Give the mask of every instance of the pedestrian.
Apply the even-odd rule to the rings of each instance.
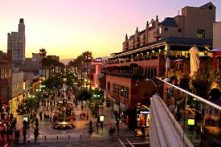
[[[27,138],[29,144],[31,140],[31,133],[30,129],[27,130],[27,134],[28,140]]]
[[[52,117],[50,112],[50,114],[49,119],[51,123],[51,121]]]
[[[118,134],[119,137],[119,119],[117,119],[116,122],[116,126]]]
[[[15,143],[19,143],[20,131],[17,129],[15,132]]]
[[[41,122],[42,120],[42,112],[39,113],[40,117]]]
[[[35,120],[35,126],[38,127],[39,126],[38,119],[37,117]]]
[[[39,134],[39,132],[38,128],[35,128],[34,131],[34,136],[36,142]]]
[[[46,111],[44,114],[44,121],[46,121]]]
[[[26,143],[26,136],[27,132],[26,128],[23,128],[23,143]]]
[[[53,107],[51,105],[51,113],[53,111]]]

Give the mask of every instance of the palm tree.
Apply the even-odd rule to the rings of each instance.
[[[39,54],[41,57],[41,67],[42,72],[41,75],[42,73],[41,77],[43,74],[43,63],[42,65],[43,58],[45,58],[47,53],[46,49],[42,48],[40,49],[39,50]]]
[[[82,54],[83,58],[83,62],[86,62],[87,66],[87,72],[86,70],[87,76],[86,77],[88,80],[88,63],[92,61],[93,58],[92,53],[92,52],[87,51],[83,53]],[[88,83],[87,82],[87,84],[88,84]]]

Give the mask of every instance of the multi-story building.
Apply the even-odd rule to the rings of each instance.
[[[3,53],[1,50],[0,52],[0,101],[1,105],[3,103],[8,104],[9,100],[11,97],[11,92],[12,76],[12,72],[11,74],[12,68],[12,64],[10,52],[7,53],[9,54]]]
[[[19,71],[18,69],[13,69],[12,78],[12,98],[9,102],[11,110],[11,112],[14,112],[12,113],[16,112],[16,111],[18,108],[19,103],[21,103],[23,98],[23,85],[24,73]]]
[[[106,74],[106,94],[111,104],[111,108],[122,118],[126,118],[126,121],[129,122],[129,126],[135,122],[132,119],[136,118],[131,111],[135,111],[137,103],[148,105],[150,104],[150,98],[156,90],[155,85],[151,84],[150,80],[156,76],[165,76],[166,68],[172,68],[184,71],[189,71],[189,64],[190,56],[189,51],[192,46],[198,47],[199,51],[199,55],[207,56],[211,55],[207,51],[212,48],[213,28],[213,24],[215,21],[215,14],[216,8],[211,2],[199,7],[191,7],[187,6],[181,9],[181,14],[174,17],[168,17],[161,21],[157,17],[146,23],[145,30],[139,31],[137,27],[134,35],[130,36],[130,37],[126,34],[123,44],[123,50],[120,52],[111,54],[112,57],[108,60],[105,70]],[[166,58],[169,59],[170,66],[166,65]]]
[[[20,19],[18,26],[18,32],[14,32],[8,33],[8,50],[11,50],[12,52],[12,57],[13,63],[17,64],[17,63],[21,64],[19,63],[24,63],[25,61],[25,41],[26,43],[25,34],[25,28],[24,19]]]

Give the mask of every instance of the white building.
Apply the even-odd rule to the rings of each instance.
[[[26,43],[25,35],[25,28],[24,19],[20,19],[18,26],[18,32],[14,32],[8,33],[8,50],[11,50],[12,52],[12,59],[13,63],[24,63],[25,61],[25,41]]]

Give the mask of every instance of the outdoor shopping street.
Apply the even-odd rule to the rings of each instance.
[[[111,108],[104,107],[102,112],[104,116],[103,130],[101,127],[97,127],[97,118],[93,117],[87,105],[86,107],[86,102],[82,102],[84,107],[82,112],[81,104],[79,104],[74,106],[74,112],[76,117],[76,121],[74,121],[74,126],[76,126],[72,129],[54,129],[53,126],[52,121],[44,121],[44,116],[42,121],[40,121],[39,112],[45,113],[45,112],[50,114],[53,116],[55,112],[56,107],[52,104],[52,106],[48,105],[48,112],[47,110],[44,106],[40,106],[38,110],[37,117],[39,121],[39,134],[37,142],[41,143],[39,142],[48,142],[48,146],[53,144],[53,142],[56,142],[69,141],[65,144],[68,146],[73,143],[74,144],[79,144],[79,142],[90,141],[100,142],[100,145],[103,146],[104,142],[109,142],[112,144],[106,143],[110,146],[122,146],[118,143],[122,143],[116,138],[118,138],[117,129],[114,134],[110,136],[109,134],[109,130],[110,126],[114,127],[115,125],[115,121],[114,116],[110,109]],[[127,138],[133,139],[134,138],[134,132],[128,129],[127,125],[123,123],[120,123],[119,128],[119,137],[122,137],[124,141]],[[20,144],[23,144],[23,137],[22,130],[23,122],[23,117],[28,115],[16,115],[16,114],[13,116],[17,117],[17,127],[20,131]],[[30,123],[31,133],[31,144],[32,144],[38,145],[38,143],[36,144],[34,140],[34,123],[32,126]],[[92,121],[93,131],[92,133],[89,133],[89,126],[90,120]],[[145,143],[149,141],[148,138],[136,138],[140,141]],[[89,114],[88,119],[88,121],[86,117],[82,118],[80,117],[81,113],[84,113]],[[56,96],[55,95],[55,100],[60,101],[61,99],[60,97]],[[70,99],[67,103],[72,103],[74,99]],[[27,147],[30,143],[27,143],[28,141],[26,143]],[[106,140],[103,142],[99,140]],[[46,144],[43,144],[39,146],[43,146]],[[18,146],[16,145],[14,144],[14,146]],[[128,143],[128,141],[125,142]],[[52,107],[52,112],[51,110]],[[74,141],[76,142],[71,142]]]

